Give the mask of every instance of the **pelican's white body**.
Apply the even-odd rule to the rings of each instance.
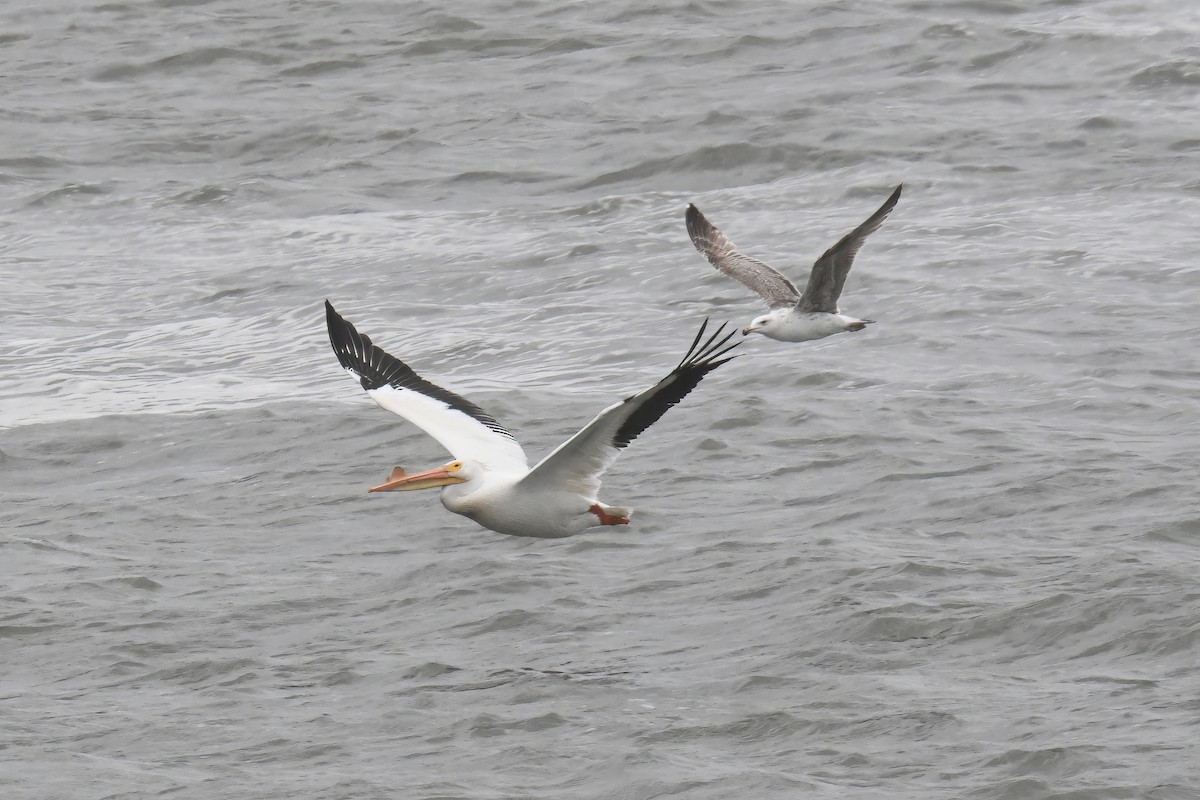
[[[530,489],[521,485],[524,475],[518,473],[477,470],[469,482],[444,486],[439,497],[445,509],[466,517],[485,527],[502,534],[541,538],[558,538],[570,536],[605,523],[592,509],[597,506],[610,516],[629,518],[631,509],[612,507],[560,487],[538,487]]]

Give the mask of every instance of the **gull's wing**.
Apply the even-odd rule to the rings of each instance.
[[[737,251],[732,242],[705,218],[703,214],[693,205],[689,203],[685,216],[687,229],[694,246],[722,273],[742,283],[761,296],[771,309],[795,305],[801,294],[791,281],[771,266]]]
[[[528,462],[522,448],[512,435],[491,416],[466,399],[423,379],[404,363],[373,344],[368,336],[359,332],[336,312],[327,300],[325,306],[330,342],[341,365],[359,379],[363,388],[382,407],[408,420],[442,444],[456,458],[473,460],[497,471],[526,471]]]
[[[625,447],[681,400],[712,370],[734,357],[721,357],[741,343],[728,344],[736,329],[722,336],[724,323],[701,345],[708,322],[707,318],[681,362],[672,372],[653,386],[605,409],[586,426],[535,466],[521,482],[521,486],[533,489],[552,488],[569,490],[593,499],[599,491],[601,477],[617,458]]]
[[[897,203],[902,190],[901,184],[874,214],[824,253],[815,263],[804,291],[797,306],[800,311],[818,311],[830,313],[838,313],[838,301],[847,275],[855,257],[868,235],[877,230]]]

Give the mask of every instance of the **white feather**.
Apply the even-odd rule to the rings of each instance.
[[[381,407],[406,419],[435,439],[457,459],[470,458],[495,471],[506,472],[512,471],[523,472],[528,469],[528,460],[520,444],[511,437],[493,430],[474,418],[440,400],[410,389],[400,389],[390,386],[383,386],[367,392]]]

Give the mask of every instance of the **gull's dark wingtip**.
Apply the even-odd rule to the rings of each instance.
[[[903,187],[903,183],[896,185],[896,187],[884,203],[881,210],[885,209],[889,211],[896,205],[902,193]]]
[[[694,204],[689,203],[685,211],[685,223],[690,237],[697,248],[704,252],[704,242],[701,240],[708,235],[708,231],[712,226],[700,211]]]
[[[855,251],[865,237],[876,230],[890,214],[897,204],[902,192],[903,184],[899,184],[882,204],[868,219],[840,241],[832,250],[853,242]]]

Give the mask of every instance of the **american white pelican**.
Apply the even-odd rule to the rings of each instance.
[[[456,459],[439,467],[410,475],[397,466],[386,482],[367,491],[400,491],[440,487],[443,506],[501,534],[547,538],[568,536],[594,526],[628,524],[632,510],[607,505],[596,499],[602,476],[626,446],[690,392],[707,373],[734,357],[724,355],[740,343],[728,344],[736,329],[722,336],[724,324],[701,344],[707,325],[706,319],[680,364],[655,385],[605,409],[587,425],[530,470],[524,451],[509,431],[475,404],[418,376],[409,366],[385,352],[338,314],[326,300],[327,325],[332,347],[342,366],[359,379],[363,388],[380,406],[407,419],[442,444]]]
[[[714,227],[694,205],[689,204],[685,216],[688,231],[694,245],[720,271],[758,293],[767,303],[770,312],[756,318],[743,330],[743,334],[758,333],[779,341],[795,342],[818,339],[845,331],[859,331],[872,321],[841,315],[838,300],[855,256],[868,235],[878,229],[898,201],[902,188],[901,184],[874,214],[824,253],[815,263],[803,294],[780,272],[763,262],[739,252],[730,240]]]

